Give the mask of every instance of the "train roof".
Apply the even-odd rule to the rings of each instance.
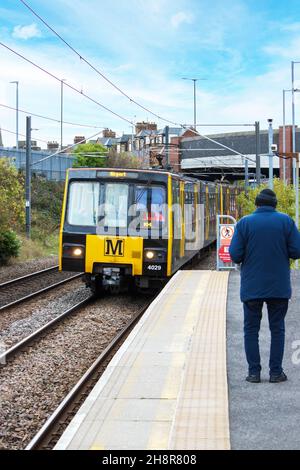
[[[175,173],[165,170],[161,169],[157,170],[153,169],[144,169],[110,168],[87,168],[81,167],[83,168],[70,168],[68,171],[70,178],[73,172],[111,172],[118,173],[118,172],[122,173],[126,172],[127,173],[135,173],[149,175],[155,175],[170,176],[179,179],[192,182],[199,182],[199,180],[195,178],[184,175],[179,173]]]
[[[231,186],[230,184],[226,183],[206,181],[201,180],[197,178],[181,173],[174,173],[167,170],[159,169],[141,169],[107,168],[97,168],[82,167],[78,168],[71,168],[67,170],[69,178],[88,178],[92,179],[101,176],[96,174],[99,172],[124,173],[135,173],[147,175],[152,175],[166,177],[170,176],[177,179],[188,182],[200,183],[211,186],[221,185],[224,186]],[[90,175],[86,175],[83,173],[87,173],[90,172]],[[81,173],[80,175],[76,175],[76,173]],[[110,175],[113,176],[118,176],[116,175]],[[105,175],[100,175],[103,177]],[[106,176],[109,177],[109,175]]]

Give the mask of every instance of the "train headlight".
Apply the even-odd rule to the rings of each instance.
[[[83,259],[85,256],[85,248],[83,245],[71,244],[64,244],[63,247],[63,256],[64,258],[75,259]]]
[[[147,251],[145,255],[147,256],[145,257],[149,260],[152,260],[153,259],[155,255],[153,251]]]
[[[161,248],[150,248],[144,250],[144,260],[147,262],[155,262],[162,263],[166,261],[167,253],[167,252],[165,249]]]

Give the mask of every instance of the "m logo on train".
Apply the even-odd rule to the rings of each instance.
[[[106,239],[105,242],[105,255],[110,256],[123,256],[124,254],[124,240],[118,240],[114,241],[110,239]]]

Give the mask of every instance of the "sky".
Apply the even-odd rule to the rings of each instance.
[[[41,0],[25,0],[28,4],[86,59],[129,96],[160,117],[181,124],[191,124],[193,120],[193,82],[181,79],[185,77],[202,79],[197,82],[197,122],[202,125],[198,130],[203,134],[233,130],[250,130],[242,127],[205,127],[205,124],[243,124],[260,121],[262,129],[267,128],[267,119],[273,118],[275,128],[282,124],[282,89],[291,89],[291,61],[300,61],[300,2],[296,0],[160,0],[55,0],[48,2]],[[16,86],[10,81],[19,81],[19,107],[23,110],[60,119],[60,80],[78,89],[126,119],[122,120],[64,85],[64,120],[99,127],[95,129],[64,124],[63,145],[71,144],[75,135],[91,137],[103,127],[109,127],[121,135],[133,131],[130,122],[145,120],[156,121],[160,129],[167,124],[134,104],[91,69],[18,0],[0,0],[0,42],[42,67],[59,78],[55,80],[0,45],[0,124],[4,146],[15,145],[15,135],[6,131],[14,132],[16,127],[15,111],[6,109],[2,105],[15,107]],[[32,117],[33,137],[41,140],[40,144],[43,148],[48,140],[60,140],[60,123]],[[296,87],[300,88],[300,64],[295,64]],[[296,121],[300,119],[300,96],[296,94]],[[25,114],[20,113],[20,133],[25,134]],[[287,121],[291,121],[290,94],[287,94]]]

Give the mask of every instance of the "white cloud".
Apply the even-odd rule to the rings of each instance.
[[[19,25],[15,26],[13,30],[12,36],[17,39],[21,39],[26,40],[36,37],[41,37],[41,32],[35,23],[31,23],[33,24],[23,26]]]
[[[171,23],[174,28],[178,28],[182,23],[186,23],[189,24],[193,23],[194,17],[192,13],[184,11],[180,11],[171,17]]]
[[[288,24],[280,25],[280,29],[283,31],[290,32],[296,32],[296,33],[300,31],[300,22],[296,22]]]

